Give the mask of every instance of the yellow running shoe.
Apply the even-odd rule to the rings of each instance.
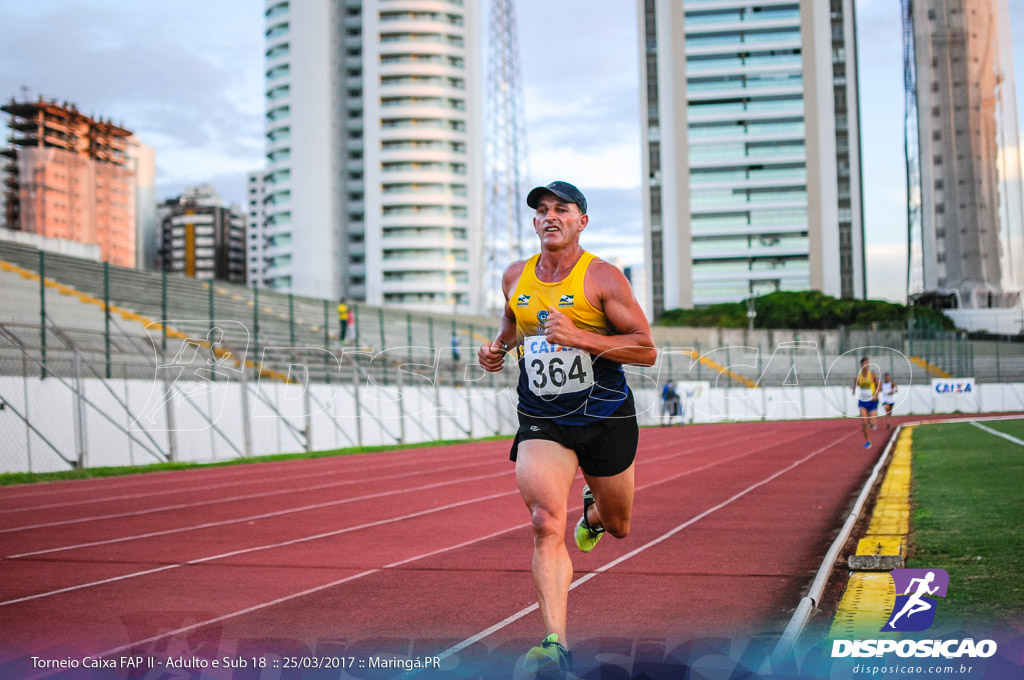
[[[531,648],[525,656],[523,663],[523,670],[532,673],[557,673],[561,675],[573,671],[573,665],[572,654],[563,645],[559,643],[557,634],[553,633],[546,636],[539,646]]]
[[[594,528],[590,526],[587,520],[587,511],[591,505],[595,503],[593,495],[588,486],[584,486],[583,493],[583,512],[575,528],[574,535],[576,544],[579,550],[585,553],[592,551],[604,533],[604,528]]]

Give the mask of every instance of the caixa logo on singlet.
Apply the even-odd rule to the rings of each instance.
[[[929,629],[934,622],[939,601],[933,598],[945,598],[949,584],[949,575],[944,569],[898,569],[890,572],[895,588],[896,596],[891,613],[879,632],[883,633],[910,632],[919,632]],[[970,657],[989,657],[995,654],[997,646],[993,640],[983,640],[977,643],[972,639],[917,640],[907,639],[883,639],[879,640],[833,640],[831,657],[880,657],[887,653],[894,653],[900,657],[941,657],[945,658]]]

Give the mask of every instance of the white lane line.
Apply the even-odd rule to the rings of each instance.
[[[111,519],[118,519],[181,509],[210,506],[225,503],[269,497],[294,493],[300,493],[365,483],[400,479],[437,472],[465,469],[504,462],[503,460],[498,460],[456,465],[446,467],[415,471],[406,473],[328,483],[317,485],[275,490],[215,499],[116,513],[64,520],[0,529],[0,534]],[[188,530],[187,526],[181,530]]]
[[[976,421],[971,421],[970,424],[984,431],[1002,438],[1020,446],[1024,446],[1024,441],[1016,437],[996,430],[983,425]]]
[[[645,544],[605,564],[571,583],[570,590],[574,589],[588,581],[652,547],[661,543],[688,527],[793,469],[855,434],[851,433],[840,437],[831,443],[798,460],[779,471],[739,492],[728,499],[704,511]],[[538,609],[539,605],[534,603],[486,629],[447,649],[437,655],[442,659],[452,655],[478,642]]]
[[[43,497],[53,498],[56,494],[89,493],[104,492],[124,488],[137,488],[145,486],[187,483],[194,478],[201,477],[206,481],[239,478],[250,478],[254,481],[299,467],[305,470],[313,468],[339,468],[335,470],[321,470],[318,474],[344,473],[407,465],[410,461],[396,459],[402,456],[417,457],[420,461],[434,457],[446,459],[452,455],[442,447],[419,447],[401,450],[390,450],[287,461],[260,461],[258,457],[252,461],[261,465],[246,464],[202,467],[183,470],[172,470],[145,472],[114,477],[66,480],[18,485],[32,488],[34,493],[10,494],[6,493],[15,486],[0,488],[0,502],[30,498]],[[346,466],[367,462],[372,454],[374,462],[369,465],[350,469]],[[491,444],[504,445],[504,441],[474,442],[483,448]],[[385,463],[379,458],[388,458]]]
[[[149,486],[165,486],[177,484],[186,484],[201,477],[203,481],[221,481],[230,479],[249,478],[255,479],[261,474],[274,474],[262,466],[256,466],[246,463],[235,465],[216,465],[212,463],[207,467],[179,470],[159,470],[133,473],[101,478],[91,478],[32,483],[21,485],[32,489],[33,493],[10,494],[6,493],[10,487],[0,490],[0,501],[19,500],[42,497],[52,498],[58,495],[84,494],[115,491],[121,489],[139,489]],[[323,459],[302,459],[309,462],[309,467],[328,467],[321,464]],[[284,473],[298,465],[288,465],[273,472]],[[277,461],[266,461],[271,466]]]
[[[268,478],[267,467],[243,465],[242,468],[260,468],[248,470],[248,474],[240,474],[229,467],[147,473],[117,478],[129,480],[118,484],[104,485],[98,488],[94,485],[106,480],[97,479],[64,481],[43,483],[47,485],[77,485],[83,488],[70,489],[44,490],[37,493],[13,496],[5,495],[0,487],[0,502],[9,500],[43,496],[52,497],[54,492],[85,493],[113,490],[119,488],[134,488],[144,485],[167,485],[183,479],[177,473],[197,473],[188,477],[204,476],[209,477],[222,470],[231,471],[235,474],[216,475],[218,479],[244,477],[241,481],[230,484],[187,487],[187,491],[192,491],[263,482]],[[419,449],[373,452],[375,458],[386,457],[393,460],[386,462],[376,462],[362,467],[348,468],[344,464],[368,461],[363,454],[297,461],[305,464],[303,469],[323,463],[323,467],[336,466],[340,469],[295,475],[271,477],[276,481],[292,480],[328,474],[345,474],[407,465],[411,462],[428,462],[434,456],[449,460],[452,453],[441,448],[424,447]],[[181,493],[181,489],[150,494],[135,494],[101,498],[93,498],[81,501],[23,508],[12,508],[0,509],[0,514],[38,509],[72,506],[109,500],[120,500],[172,493]],[[489,457],[494,454],[493,449],[459,457],[463,461]],[[490,444],[497,444],[499,449],[509,443],[503,440],[494,442],[476,442],[477,446],[486,447]],[[701,432],[700,438],[714,438],[714,432]],[[416,461],[393,459],[415,457]],[[277,461],[268,463],[273,466]],[[454,446],[471,446],[459,444]]]
[[[31,552],[2,556],[8,559],[21,558],[82,548],[166,535],[217,526],[217,524],[204,523],[193,525],[102,540],[63,546]],[[18,530],[25,530],[104,519],[119,518],[175,509],[211,505],[217,503],[255,498],[259,498],[286,492],[281,491],[261,494],[256,494],[212,501],[206,501],[105,516],[78,519],[11,529],[0,530],[0,534]],[[665,457],[650,459],[646,462],[653,462],[684,455],[701,450],[699,447],[690,447]],[[414,472],[401,475],[395,475],[371,479],[360,480],[357,483],[395,479],[427,473],[423,472]],[[734,445],[760,436],[751,435],[714,446]],[[447,468],[435,468],[429,472],[445,471],[477,466],[477,464],[462,466],[451,466]],[[247,521],[264,516],[243,517],[233,522]],[[667,443],[651,448],[655,450],[675,445]],[[296,511],[308,510],[308,506],[303,506]],[[308,487],[300,490],[305,491],[319,487]],[[493,463],[506,463],[503,459]]]
[[[149,569],[47,592],[0,602],[0,606],[3,606],[50,596],[169,570],[191,564],[196,564],[216,559],[328,537],[354,530],[352,527],[339,530],[265,545],[179,563]],[[385,492],[307,506],[300,509],[285,510],[242,518],[209,523],[191,528],[206,528],[279,516],[293,512],[329,506],[439,487],[458,483],[509,475],[510,471],[503,471],[499,473],[443,482],[407,489]],[[361,525],[355,528],[366,528],[410,517],[404,516],[399,519],[393,519]],[[412,517],[453,507],[465,503],[460,503],[455,506],[445,506],[413,514]],[[686,452],[678,452],[652,461],[662,460],[686,455]],[[150,536],[165,535],[179,530],[154,531]],[[495,495],[497,497],[517,492],[511,491]],[[720,464],[733,459],[727,459],[714,464]],[[7,559],[27,556],[11,556]],[[468,502],[476,502],[480,498]]]
[[[199,486],[179,486],[161,491],[92,498],[82,500],[15,508],[0,509],[0,514],[11,514],[15,513],[66,507],[76,507],[88,504],[145,498],[174,494],[185,494],[203,490],[210,490],[255,484],[265,484],[269,482],[289,481],[314,477],[321,478],[327,475],[347,474],[356,472],[373,471],[395,467],[407,466],[408,461],[398,461],[393,463],[365,466],[353,470],[319,471],[287,476],[269,477],[265,474],[258,477],[248,477],[241,481],[237,481]],[[478,460],[493,456],[493,452],[472,457],[470,460]]]
[[[399,489],[390,489],[386,491],[301,506],[225,520],[216,521],[136,535],[45,550],[7,556],[3,559],[15,559],[49,553],[152,537],[249,522],[302,512],[367,500],[426,490],[463,483],[512,475],[507,469],[500,472],[458,479]]]
[[[435,550],[369,570],[336,581],[272,600],[174,630],[165,632],[147,639],[137,641],[100,653],[97,657],[105,657],[165,638],[190,632],[202,627],[254,612],[355,580],[385,570],[396,568],[406,564],[494,538],[503,534],[530,527],[531,522],[523,522],[480,537]],[[672,475],[637,487],[636,491],[644,490],[761,452],[766,449],[785,444],[807,435],[801,435],[781,444],[774,443],[725,459],[718,460],[700,467]],[[686,454],[678,453],[644,461],[650,463],[668,459]],[[518,489],[504,493],[494,494],[495,498],[505,495],[516,494]],[[47,677],[53,673],[43,673],[32,678]],[[739,438],[737,442],[753,438],[752,436]],[[581,509],[582,505],[572,506],[571,510]],[[387,522],[383,519],[376,524]]]
[[[130,579],[187,566],[200,564],[240,555],[331,537],[350,532],[396,522],[404,521],[425,515],[517,493],[516,489],[434,507],[400,516],[378,520],[318,534],[223,553],[118,576],[0,602],[0,607],[43,598],[96,586]]]

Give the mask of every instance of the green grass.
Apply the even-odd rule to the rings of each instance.
[[[951,575],[947,597],[939,602],[934,629],[954,630],[967,626],[991,626],[1024,619],[1024,495],[1024,448],[965,423],[958,424],[919,426],[913,432],[913,478],[912,499],[915,503],[908,568],[943,568]],[[983,424],[1015,436],[1024,433],[1023,420]]]
[[[101,467],[42,473],[0,473],[0,486],[43,482],[121,476],[166,471],[254,464],[269,462],[342,456],[400,450],[424,448],[439,446],[511,439],[511,436],[493,436],[478,439],[442,440],[412,444],[352,447],[312,452],[289,454],[278,454],[242,459],[235,459],[206,463],[162,463],[140,466]]]
[[[984,421],[979,423],[989,428],[1009,435],[1024,440],[1024,419],[1014,419],[1016,420],[994,421]]]

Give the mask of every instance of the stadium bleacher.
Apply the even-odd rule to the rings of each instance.
[[[0,322],[27,347],[40,347],[39,271],[45,267],[47,320],[81,351],[88,365],[107,364],[106,320],[103,310],[105,275],[111,310],[110,351],[131,375],[141,377],[153,365],[155,349],[172,353],[183,336],[205,340],[213,324],[224,332],[222,345],[268,375],[287,381],[290,364],[306,364],[310,381],[325,381],[337,369],[322,350],[327,349],[336,356],[356,350],[370,352],[354,360],[386,382],[402,362],[435,363],[441,381],[460,379],[464,363],[472,360],[476,346],[494,336],[497,318],[422,313],[357,304],[350,305],[355,319],[344,348],[339,341],[335,300],[320,299],[113,266],[57,253],[44,253],[30,245],[0,240],[0,283],[4,291]],[[666,355],[658,368],[632,370],[655,379],[709,380],[721,386],[757,386],[844,384],[857,370],[861,354],[870,354],[881,371],[891,371],[899,384],[920,384],[936,376],[971,373],[980,380],[998,380],[1014,373],[1024,374],[1024,357],[1019,347],[1010,346],[1000,357],[994,343],[950,346],[936,342],[920,343],[913,353],[923,355],[912,361],[905,332],[850,331],[838,348],[821,332],[807,332],[802,343],[792,344],[800,334],[759,331],[748,339],[713,331],[654,327],[655,340],[660,348],[691,348],[702,358],[673,353],[670,372]],[[47,362],[56,362],[61,346],[49,333]],[[451,335],[460,337],[460,362],[452,361]],[[515,380],[514,370],[497,376],[498,381]],[[160,319],[168,318],[166,342]],[[387,353],[370,362],[370,355],[383,350]]]

